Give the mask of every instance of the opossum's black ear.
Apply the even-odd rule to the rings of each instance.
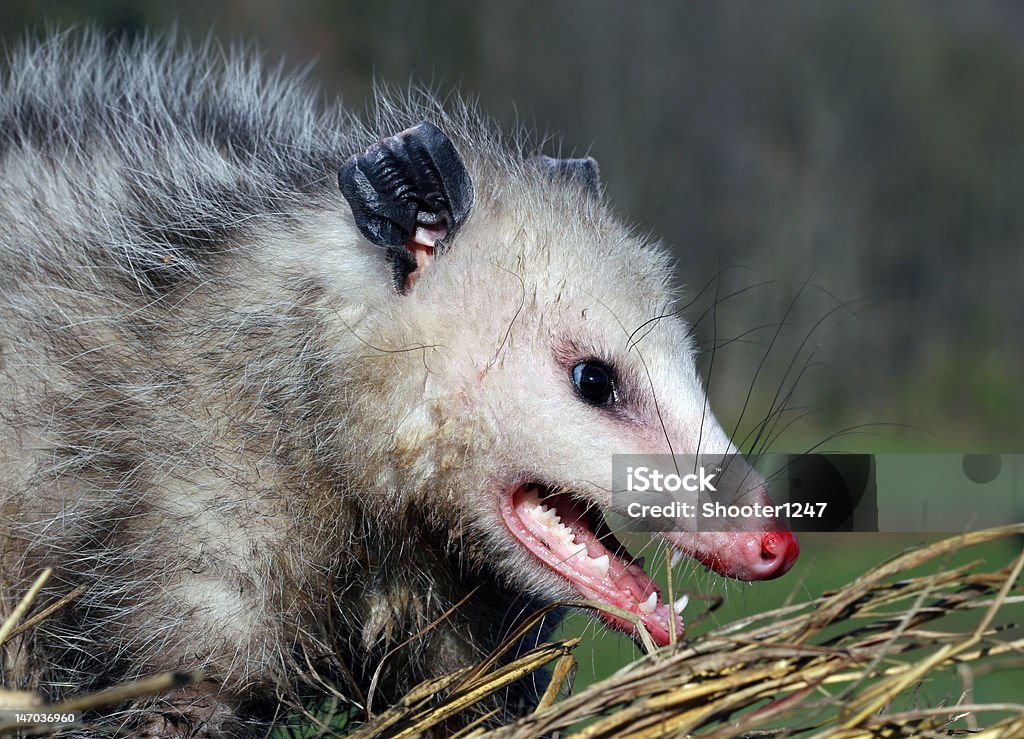
[[[599,169],[596,160],[590,157],[559,159],[541,155],[531,159],[553,177],[565,179],[582,185],[592,196],[600,197],[600,186]]]
[[[340,187],[352,210],[356,224],[364,236],[374,244],[392,247],[408,246],[412,242],[432,248],[437,240],[451,236],[467,218],[473,202],[472,183],[460,156],[449,138],[432,123],[423,122],[393,136],[385,138],[369,147],[365,152],[346,161],[339,173]]]

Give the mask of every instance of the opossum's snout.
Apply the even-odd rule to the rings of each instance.
[[[671,628],[679,636],[684,632],[681,618],[662,599],[661,591],[639,563],[628,552],[607,527],[599,511],[565,493],[557,492],[539,483],[524,483],[514,486],[501,500],[500,507],[504,522],[514,537],[539,560],[569,582],[583,598],[608,604],[637,615],[657,644],[669,644]],[[631,633],[635,627],[630,621],[602,611],[601,618],[615,628]],[[685,598],[674,604],[680,611],[685,604]]]
[[[515,539],[545,565],[567,581],[585,599],[606,603],[637,615],[657,644],[664,646],[670,643],[670,630],[682,636],[684,625],[679,615],[686,603],[685,597],[670,605],[663,602],[661,590],[610,530],[598,508],[540,483],[528,482],[515,485],[500,499],[500,510],[505,523]],[[684,556],[689,556],[722,576],[749,581],[774,579],[786,573],[798,559],[799,546],[793,534],[787,531],[740,531],[736,532],[665,533],[661,534],[672,549],[671,566],[677,565]],[[627,633],[634,633],[633,622],[602,611],[601,618],[611,626]]]
[[[689,556],[720,575],[746,581],[757,581],[777,578],[786,573],[795,563],[800,552],[797,540],[782,521],[774,518],[741,519],[724,519],[718,531],[672,531],[659,534],[675,550],[672,560],[673,565],[683,556]],[[722,472],[721,480],[732,480],[728,487],[735,490],[735,499],[744,503],[770,507],[773,503],[764,480],[738,457],[734,457],[727,469]]]
[[[787,531],[771,531],[767,532],[732,532],[689,534],[666,533],[662,536],[674,547],[673,564],[677,563],[682,556],[688,555],[720,575],[746,581],[768,580],[783,576],[795,563],[799,554],[799,545],[794,535]]]

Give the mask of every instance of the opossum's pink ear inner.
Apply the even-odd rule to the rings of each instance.
[[[466,220],[473,204],[473,186],[463,161],[449,138],[432,123],[423,122],[393,136],[385,138],[347,160],[338,174],[341,191],[350,205],[356,225],[364,237],[372,243],[395,250],[396,283],[400,291],[407,292],[433,257],[436,249],[443,246]]]
[[[592,157],[559,159],[541,155],[530,159],[552,177],[580,185],[591,196],[600,197],[600,181],[598,164]]]

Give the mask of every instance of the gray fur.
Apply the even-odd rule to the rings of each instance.
[[[498,135],[466,106],[456,103],[446,111],[428,96],[381,97],[371,126],[318,99],[303,80],[263,66],[249,54],[148,41],[121,45],[87,32],[26,46],[13,53],[0,86],[0,611],[6,612],[45,564],[58,568],[41,603],[86,584],[87,592],[61,613],[13,642],[2,657],[10,683],[56,697],[169,669],[203,670],[213,697],[207,735],[242,733],[271,721],[277,698],[298,686],[309,665],[334,676],[355,704],[388,651],[415,637],[385,661],[374,706],[379,707],[425,677],[469,663],[492,649],[516,619],[550,598],[572,596],[558,580],[506,539],[483,504],[482,482],[527,467],[600,497],[599,472],[574,465],[589,453],[563,430],[587,425],[593,413],[565,390],[565,408],[541,398],[526,405],[504,387],[548,371],[551,341],[634,364],[637,400],[630,423],[649,422],[655,442],[663,432],[657,412],[684,435],[721,433],[706,416],[684,325],[671,315],[659,322],[645,366],[627,351],[629,332],[671,305],[664,253],[640,243],[583,184],[548,176],[526,160],[537,152]],[[336,181],[346,158],[420,120],[432,120],[454,141],[473,178],[478,201],[464,228],[413,297],[396,294],[382,250],[361,240]],[[128,710],[120,717],[137,731],[172,732],[154,714]],[[476,588],[470,602],[424,636],[419,632]]]

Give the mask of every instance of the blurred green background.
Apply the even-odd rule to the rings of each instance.
[[[679,279],[687,287],[712,401],[719,417],[742,438],[772,411],[787,407],[771,437],[775,449],[796,452],[823,442],[830,449],[868,451],[1024,451],[1024,339],[1024,5],[1011,2],[821,2],[625,3],[608,0],[519,3],[461,0],[389,2],[233,0],[226,2],[5,1],[0,6],[0,32],[6,42],[88,20],[123,35],[176,26],[187,35],[245,42],[297,68],[311,63],[327,94],[362,110],[375,79],[401,85],[417,82],[478,97],[484,110],[509,126],[521,124],[553,139],[549,151],[597,157],[608,195],[622,216],[664,239],[677,255]],[[753,586],[688,574],[687,587],[726,595],[725,618],[831,588],[923,537],[836,535],[804,536],[802,560],[786,579]],[[604,632],[585,646],[580,682],[604,673],[635,655],[629,641]],[[978,700],[1019,698],[1019,671],[978,682]],[[1018,541],[991,550],[1004,560],[1020,549]]]

